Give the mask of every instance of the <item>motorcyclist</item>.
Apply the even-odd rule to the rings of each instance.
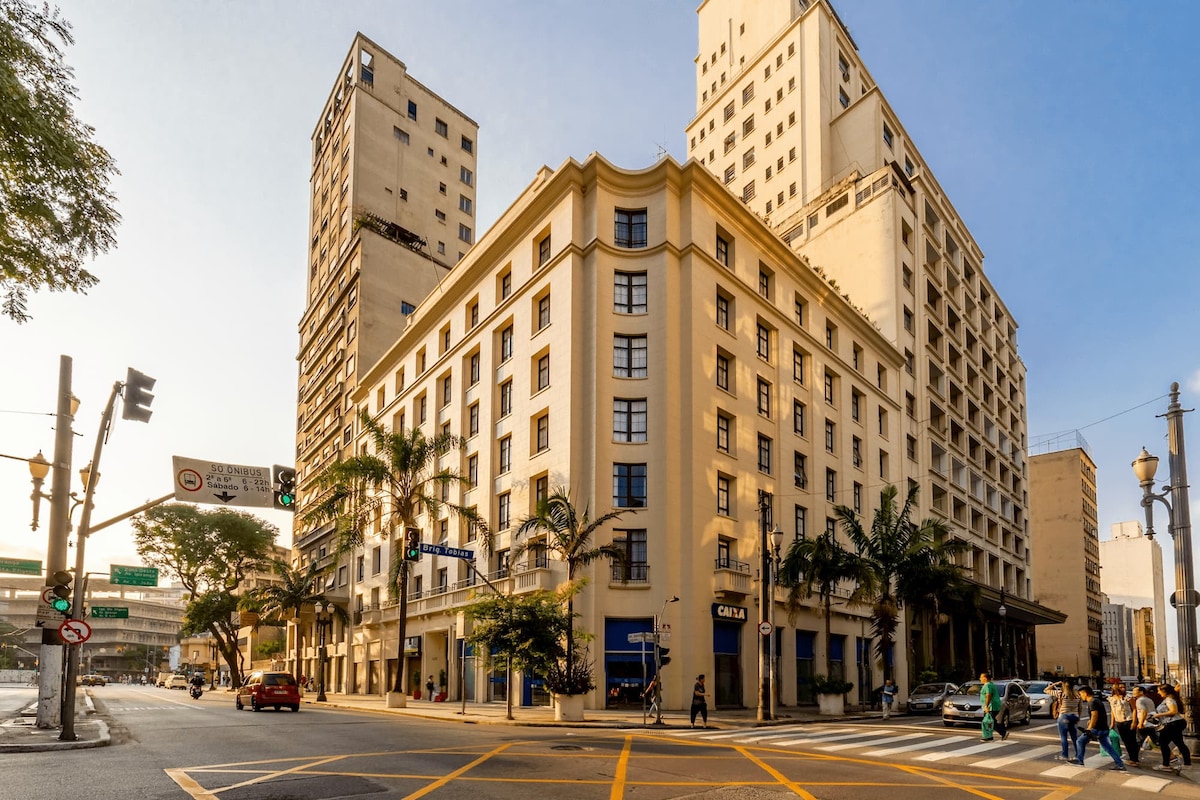
[[[199,672],[195,672],[190,680],[191,688],[191,692],[193,696],[198,697],[204,686],[204,676]]]

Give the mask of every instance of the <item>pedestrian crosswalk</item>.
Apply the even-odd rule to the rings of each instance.
[[[792,748],[811,752],[893,760],[902,759],[933,764],[950,761],[974,768],[992,770],[1011,768],[1046,777],[1078,780],[1094,776],[1093,770],[1106,769],[1112,765],[1111,759],[1102,753],[1094,753],[1081,765],[1058,763],[1053,760],[1061,748],[1046,735],[1054,725],[1036,725],[1026,729],[1024,733],[1040,733],[1037,737],[980,742],[977,736],[964,735],[962,730],[943,730],[894,722],[890,726],[818,724],[735,730],[689,729],[666,732],[671,736],[717,743],[776,748]],[[1129,773],[1112,773],[1112,779],[1120,782],[1121,788],[1159,793],[1172,782],[1132,768]]]

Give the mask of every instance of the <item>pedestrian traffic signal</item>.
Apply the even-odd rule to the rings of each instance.
[[[405,529],[404,540],[404,561],[419,561],[421,556],[420,543],[420,530],[417,528],[410,527]]]
[[[274,507],[280,510],[295,511],[296,499],[295,479],[296,475],[294,468],[274,464],[273,469]]]
[[[669,648],[663,647],[659,647],[658,650],[659,663],[658,664],[659,668],[667,666],[670,663],[671,659],[669,655]]]
[[[66,571],[57,571],[51,576],[52,583],[51,588],[53,596],[51,603],[53,609],[69,617],[71,609],[71,584],[73,577],[71,573]]]
[[[124,387],[122,414],[122,418],[144,422],[148,422],[152,414],[150,406],[155,396],[151,392],[157,380],[129,367]]]

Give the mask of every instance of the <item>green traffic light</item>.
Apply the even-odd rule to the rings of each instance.
[[[291,493],[281,492],[279,494],[279,501],[281,505],[286,506],[291,506],[294,502],[294,497]]]
[[[66,613],[70,608],[70,601],[64,598],[55,598],[52,602],[52,606],[57,612]]]

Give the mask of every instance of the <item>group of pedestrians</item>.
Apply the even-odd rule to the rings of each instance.
[[[1124,684],[1115,684],[1106,709],[1104,700],[1089,686],[1076,687],[1064,681],[1056,696],[1055,711],[1062,749],[1059,760],[1081,765],[1085,760],[1087,743],[1097,741],[1102,751],[1113,760],[1112,770],[1126,771],[1126,764],[1140,766],[1142,752],[1156,747],[1161,751],[1162,765],[1154,768],[1161,771],[1178,771],[1173,763],[1172,748],[1178,751],[1183,766],[1191,766],[1191,752],[1182,737],[1186,724],[1177,690],[1167,683],[1158,688],[1161,697],[1152,698],[1142,686],[1134,686],[1130,698]],[[1125,748],[1129,760],[1122,759],[1121,744]]]

